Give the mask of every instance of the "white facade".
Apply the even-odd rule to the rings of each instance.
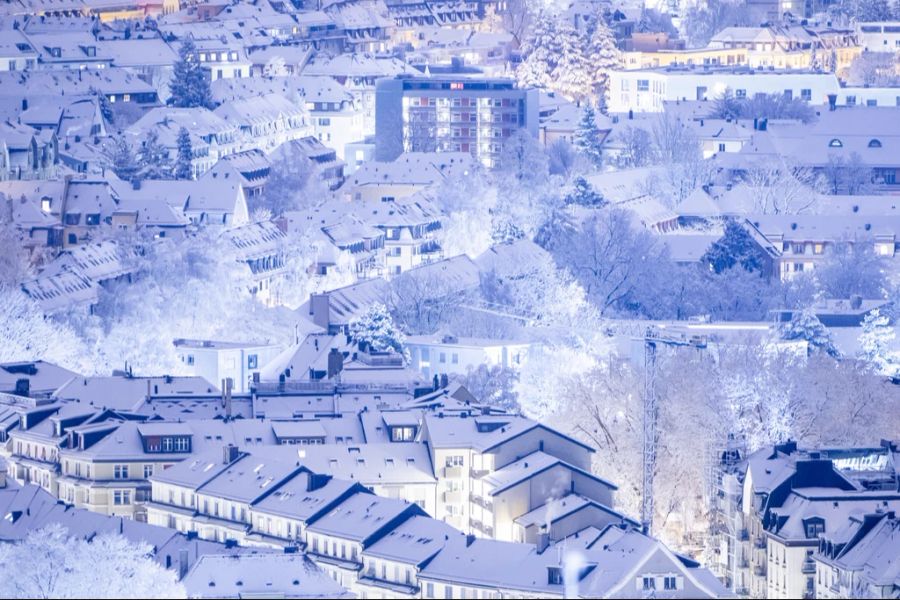
[[[275,345],[238,344],[198,340],[176,340],[175,343],[179,358],[190,375],[202,377],[218,387],[225,378],[231,378],[233,382],[233,392],[238,394],[247,393],[254,374],[258,372],[285,348]]]
[[[896,52],[900,51],[900,21],[893,21],[891,22],[869,22],[857,24],[857,35],[859,43],[866,52]]]
[[[663,102],[688,101],[712,101],[730,88],[737,97],[752,97],[757,94],[789,94],[793,97],[807,100],[812,105],[828,105],[828,94],[838,94],[841,88],[835,74],[817,73],[751,72],[709,71],[688,69],[676,71],[657,70],[615,71],[610,74],[609,111],[614,113],[641,112],[663,112]]]
[[[427,378],[437,374],[466,374],[467,370],[484,364],[490,367],[497,366],[518,369],[527,355],[529,344],[525,343],[459,338],[424,336],[408,336],[405,344],[409,351],[412,368],[418,370]]]

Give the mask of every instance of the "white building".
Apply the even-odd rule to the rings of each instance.
[[[250,383],[256,373],[283,350],[282,346],[274,344],[214,341],[208,340],[176,339],[174,342],[179,358],[192,376],[199,376],[217,385],[222,381],[229,378],[233,381],[233,392],[240,394],[248,392]]]
[[[714,69],[679,68],[655,69],[610,72],[609,109],[611,113],[644,112],[662,112],[664,101],[712,101],[730,88],[736,97],[752,97],[757,94],[783,94],[802,99],[815,106],[829,104],[828,95],[840,93],[840,85],[835,74],[800,71],[768,71],[724,68]]]
[[[450,335],[407,336],[405,344],[410,354],[411,368],[419,370],[428,378],[436,374],[465,374],[470,368],[474,369],[483,364],[490,367],[499,366],[506,368],[518,369],[526,357],[530,344],[516,341],[472,338],[462,338]]]
[[[859,43],[866,52],[896,52],[900,51],[900,21],[890,21],[888,22],[866,22],[857,24],[857,35]]]

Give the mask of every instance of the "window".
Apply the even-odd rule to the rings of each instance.
[[[800,90],[800,96],[803,101],[811,101],[812,98],[811,89],[805,88]]]
[[[848,95],[846,98],[846,105],[849,106],[855,106],[856,104],[856,96],[854,95]]]
[[[129,475],[128,465],[114,465],[114,479],[128,479]]]
[[[458,361],[459,358],[457,353],[452,353],[451,358],[451,359],[452,364],[458,364],[459,360]]]
[[[736,89],[735,92],[735,97],[741,99],[746,98],[747,92],[746,94],[746,89]]]
[[[258,368],[258,355],[256,354],[250,354],[252,355],[248,355],[248,369],[254,369]]]
[[[461,455],[452,455],[446,457],[445,462],[445,466],[449,467],[460,466],[464,465],[464,457]]]
[[[642,577],[642,589],[646,591],[651,590],[656,590],[655,581],[655,577]]]
[[[69,233],[71,234],[68,234],[68,243],[71,244],[77,244],[77,235],[73,233]]]
[[[446,363],[446,354],[445,352],[441,352],[439,355],[439,362],[442,363]]]
[[[559,585],[563,584],[563,580],[562,569],[559,567],[548,567],[548,584],[553,585]]]
[[[841,148],[844,146],[843,145],[840,139],[834,138],[832,139],[831,139],[828,145],[833,148]]]
[[[882,148],[882,144],[879,139],[873,138],[868,143],[868,147],[871,148]]]
[[[726,147],[725,143],[719,143],[718,146],[718,151],[721,152],[725,152],[726,148]]]
[[[649,91],[649,80],[643,79],[641,80],[637,80],[637,91]]]
[[[131,495],[130,491],[126,490],[115,490],[113,495],[114,505],[127,505],[131,504]]]
[[[664,590],[677,590],[677,578],[674,576],[666,576],[664,579]]]
[[[145,480],[153,475],[154,465],[150,464],[145,464],[143,468],[143,476]]]

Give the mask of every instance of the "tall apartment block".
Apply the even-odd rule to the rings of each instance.
[[[518,89],[513,80],[505,79],[400,76],[396,78],[378,80],[376,90],[376,161],[391,161],[404,152],[470,152],[484,167],[493,168],[499,165],[499,157],[505,141],[519,129],[524,128],[536,137],[538,130],[538,91],[534,89]]]

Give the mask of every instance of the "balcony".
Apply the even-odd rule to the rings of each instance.
[[[486,510],[493,511],[493,503],[490,501],[474,493],[470,495],[470,501],[474,504]]]
[[[814,561],[804,561],[801,567],[801,572],[805,574],[815,574],[816,570],[816,566]]]
[[[485,476],[491,473],[491,471],[487,469],[471,469],[471,477],[477,479]]]
[[[461,490],[455,491],[448,491],[443,493],[443,499],[445,503],[454,504],[459,504],[463,502],[466,498],[465,492]]]
[[[748,531],[745,527],[744,529],[740,529],[738,533],[738,539],[741,541],[747,541],[749,538],[749,533]]]
[[[766,543],[766,539],[763,537],[757,537],[756,539],[755,537],[753,544],[755,548],[760,549],[765,549],[767,545]]]
[[[749,568],[749,564],[746,558],[743,558],[736,561],[737,563],[737,568],[741,569],[745,569]]]
[[[445,466],[443,472],[444,478],[462,478],[464,474],[465,468],[461,466]]]
[[[753,568],[753,574],[759,577],[764,577],[767,575],[767,571],[766,567],[762,565],[759,565]]]

